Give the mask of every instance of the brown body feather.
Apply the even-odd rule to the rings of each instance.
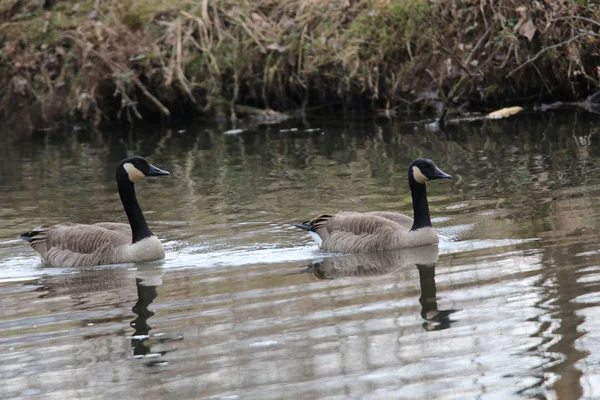
[[[137,247],[142,247],[145,243],[132,244],[131,227],[127,224],[105,222],[91,225],[71,223],[63,223],[50,226],[42,226],[27,233],[31,238],[30,243],[47,264],[70,267],[98,265],[156,259],[164,257],[164,251],[161,246],[158,250],[146,249],[150,252],[140,260],[139,254],[144,252],[135,251]],[[158,253],[162,252],[162,257]]]
[[[438,243],[439,239],[436,231],[431,226],[412,231],[413,219],[403,214],[391,212],[380,212],[363,213],[351,212],[343,212],[333,215],[321,215],[304,223],[319,236],[322,242],[320,246],[323,250],[341,252],[362,252],[409,248]]]
[[[27,233],[31,245],[40,255],[47,264],[67,267],[88,266],[140,261],[149,261],[164,258],[164,250],[161,244],[155,236],[148,238],[136,243],[132,244],[132,235],[130,226],[126,224],[105,222],[91,225],[72,223],[63,223],[50,226],[41,226]]]

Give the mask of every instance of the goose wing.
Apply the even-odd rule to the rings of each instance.
[[[131,230],[131,226],[128,224],[124,223],[103,222],[99,223],[96,223],[92,225],[119,232],[127,236],[131,239],[132,232]]]
[[[369,215],[373,215],[388,219],[397,223],[402,226],[406,227],[409,231],[412,226],[414,222],[413,218],[410,217],[404,214],[392,212],[384,211],[375,211],[371,212],[367,212],[363,214]]]
[[[29,241],[31,246],[40,254],[45,261],[53,265],[70,266],[96,265],[100,263],[110,262],[110,253],[120,246],[131,244],[131,232],[125,233],[120,229],[108,229],[102,226],[68,223],[63,223],[55,225],[39,227],[21,236],[25,240]]]
[[[397,232],[405,230],[408,232],[409,228],[401,224],[390,218],[385,218],[379,215],[372,213],[361,213],[345,212],[334,215],[321,215],[313,219],[302,224],[304,226],[309,226],[311,231],[319,235],[322,241],[321,246],[324,250],[343,252],[357,252],[381,250],[390,248]]]

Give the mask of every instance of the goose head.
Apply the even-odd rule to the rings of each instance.
[[[127,180],[133,183],[138,180],[151,176],[163,176],[170,175],[169,171],[162,170],[151,164],[144,158],[137,156],[129,157],[123,160],[117,169],[117,180],[120,181]]]
[[[408,174],[409,172],[409,181],[424,185],[427,181],[431,180],[444,179],[451,179],[450,175],[440,170],[432,160],[423,158],[420,158],[415,160],[410,164]]]

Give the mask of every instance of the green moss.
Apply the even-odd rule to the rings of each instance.
[[[144,23],[141,16],[140,15],[133,12],[128,12],[121,18],[121,22],[129,28],[129,29],[133,31],[137,31],[142,29],[144,25]]]
[[[186,64],[186,71],[190,76],[195,77],[200,75],[204,70],[205,60],[204,62],[205,56],[201,54],[195,54]]]

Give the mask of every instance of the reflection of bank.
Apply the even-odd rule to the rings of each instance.
[[[395,270],[416,266],[419,271],[421,295],[419,299],[421,306],[421,315],[424,320],[423,326],[426,331],[448,329],[453,321],[449,315],[459,310],[437,310],[437,293],[435,281],[435,267],[439,257],[439,249],[437,245],[414,248],[378,252],[358,253],[336,257],[336,256],[329,257],[310,263],[305,272],[311,273],[318,279],[332,279],[349,276],[370,276],[387,274]]]
[[[168,349],[163,348],[163,344],[169,342],[174,341],[183,340],[183,335],[166,335],[162,333],[157,333],[150,335],[152,328],[147,322],[155,313],[147,309],[158,295],[158,288],[162,283],[162,277],[165,271],[160,267],[152,267],[143,267],[137,270],[135,274],[136,284],[138,299],[131,311],[138,316],[129,324],[135,330],[131,338],[131,345],[134,358],[146,358],[150,360],[147,365],[159,365],[167,363],[159,358],[175,349],[174,348]]]

